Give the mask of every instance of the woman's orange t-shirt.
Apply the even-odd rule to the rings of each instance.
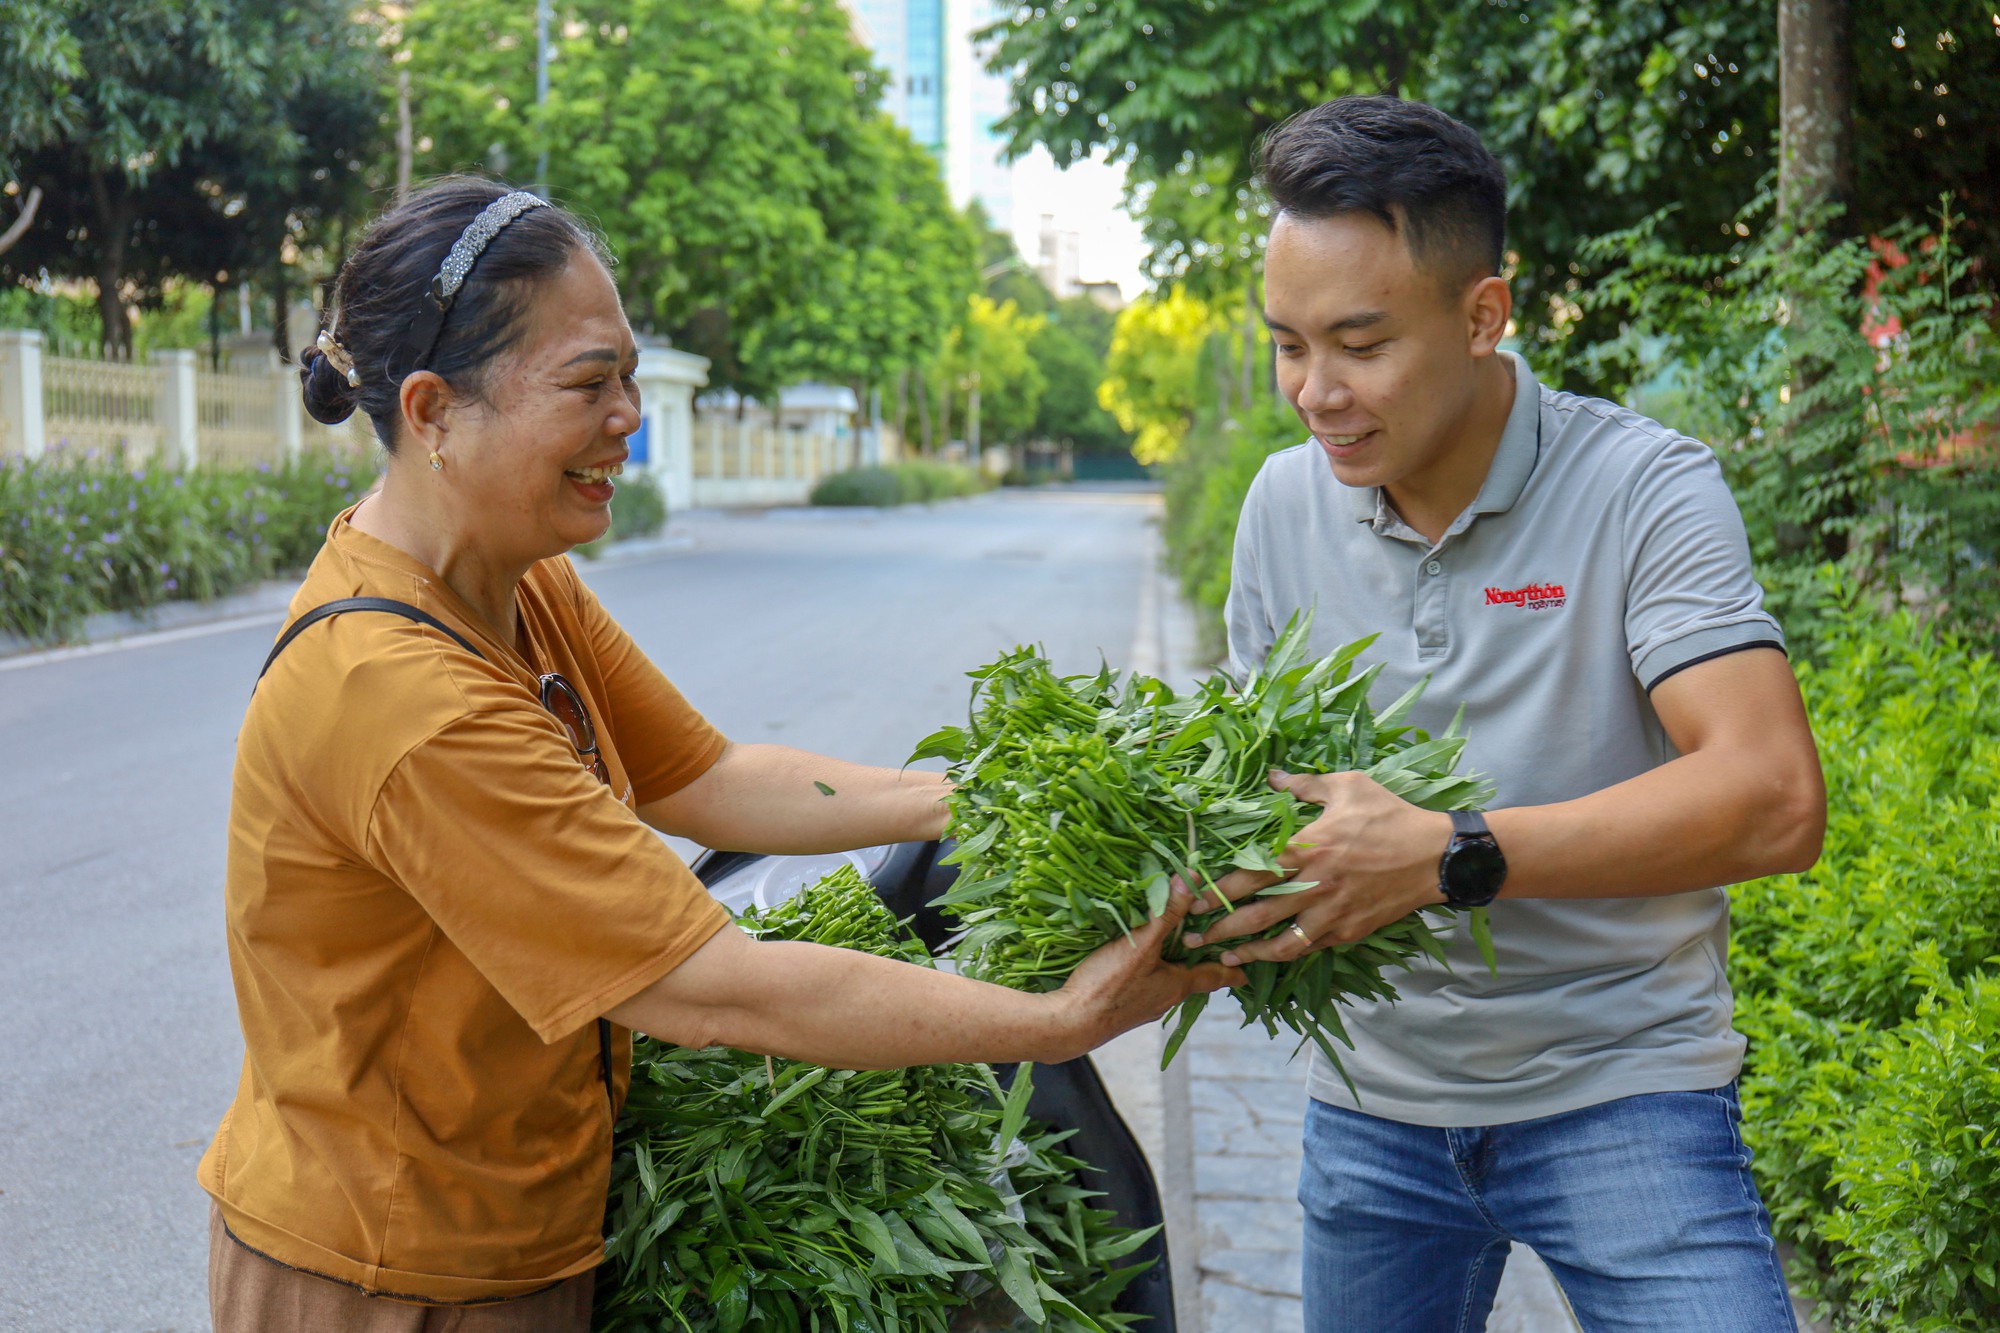
[[[227,862],[227,939],[246,1051],[239,1091],[198,1171],[234,1237],[277,1261],[383,1294],[431,1302],[483,1302],[531,1292],[600,1263],[612,1130],[595,1020],[684,961],[729,919],[636,811],[705,773],[727,744],[606,614],[565,558],[541,562],[523,580],[517,597],[529,655],[497,639],[431,569],[353,527],[341,514],[292,605],[293,616],[336,598],[367,594],[411,602],[467,636],[484,661],[433,629],[390,614],[355,611],[310,627],[281,654],[255,692],[238,741]],[[537,673],[555,670],[577,687],[592,714],[611,785],[600,783],[536,693]],[[620,1096],[629,1070],[630,1033],[614,1029],[613,1066]]]

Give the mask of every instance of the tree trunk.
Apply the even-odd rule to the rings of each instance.
[[[906,367],[897,371],[895,420],[899,449],[909,440],[908,422],[910,370]]]
[[[14,245],[33,223],[43,196],[40,186],[32,186],[29,191],[18,217],[0,236],[0,253],[4,253]]]
[[[211,282],[211,303],[208,318],[209,348],[209,367],[212,372],[218,372],[222,369],[220,351],[222,285],[218,282]]]
[[[1852,26],[1849,0],[1779,0],[1780,116],[1779,218],[1795,224],[1822,205],[1847,206],[1854,192]]]
[[[282,363],[290,364],[296,351],[291,344],[289,320],[290,313],[289,274],[281,259],[273,267],[273,342]]]
[[[933,434],[930,407],[929,377],[920,371],[915,376],[916,396],[920,435],[920,452],[927,456],[932,452]]]
[[[397,127],[395,136],[396,162],[395,200],[400,203],[409,193],[412,170],[413,144],[413,131],[410,100],[410,81],[407,67],[397,71]]]
[[[1778,223],[1796,245],[1823,245],[1852,231],[1844,215],[1854,193],[1852,20],[1849,0],[1778,0],[1780,70]],[[1781,550],[1793,555],[1816,554],[1819,559],[1838,562],[1849,553],[1847,522],[1856,515],[1854,500],[1842,496],[1805,522],[1779,524],[1775,534]],[[1793,398],[1810,388],[1823,373],[1808,353],[1827,294],[1803,289],[1788,293],[1787,339],[1793,349]],[[1815,478],[1854,463],[1825,449],[1810,455],[1804,434],[1809,418],[1795,414],[1780,423],[1780,445],[1789,466],[1800,470],[1799,484],[1809,493]]]
[[[132,331],[122,296],[123,263],[129,227],[129,201],[122,189],[114,189],[99,170],[90,175],[90,190],[98,240],[96,284],[101,327],[101,343],[107,355],[129,361],[132,351]]]
[[[1201,356],[1209,365],[1215,385],[1217,401],[1216,406],[1218,419],[1224,421],[1234,420],[1231,356],[1229,350],[1230,337],[1227,333],[1210,334],[1204,341]]]
[[[1253,258],[1245,276],[1245,295],[1241,374],[1242,404],[1243,419],[1247,421],[1251,412],[1254,394],[1254,377],[1258,343],[1257,329],[1262,317],[1257,300],[1257,287],[1255,263]]]

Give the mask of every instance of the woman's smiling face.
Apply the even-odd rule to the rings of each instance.
[[[628,455],[627,438],[640,427],[641,413],[636,379],[637,348],[606,266],[586,250],[578,250],[556,277],[535,286],[515,344],[499,357],[480,396],[454,404],[443,450],[461,525],[492,555],[528,564],[602,537],[609,527],[614,478]]]

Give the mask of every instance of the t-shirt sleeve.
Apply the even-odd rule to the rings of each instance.
[[[604,682],[606,725],[632,783],[635,801],[642,806],[673,795],[707,771],[727,748],[727,738],[699,713],[572,572],[570,576],[577,614]]]
[[[1625,628],[1633,672],[1648,691],[1679,670],[1727,653],[1764,645],[1783,649],[1783,632],[1763,606],[1762,590],[1754,577],[1744,522],[1711,449],[1697,441],[1677,436],[1647,464],[1628,495]]]
[[[545,1042],[559,1040],[637,993],[689,957],[729,919],[682,861],[581,764],[554,719],[525,699],[517,708],[486,708],[457,718],[408,751],[383,783],[368,821],[366,856],[415,899],[456,946]]]
[[[1225,607],[1229,671],[1233,679],[1241,681],[1263,664],[1275,642],[1280,627],[1272,623],[1260,565],[1260,535],[1263,529],[1264,483],[1269,466],[1253,482],[1242,507],[1234,537],[1230,580]]]

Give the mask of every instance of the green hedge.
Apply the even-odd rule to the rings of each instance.
[[[0,631],[37,641],[57,642],[75,634],[86,617],[97,612],[139,609],[171,600],[209,599],[284,570],[303,568],[320,547],[328,521],[373,483],[373,459],[357,454],[312,453],[281,467],[171,469],[127,466],[121,457],[62,451],[38,460],[0,459]]]
[[[1798,668],[1829,784],[1829,823],[1823,856],[1813,871],[1751,882],[1735,890],[1731,962],[1739,1025],[1751,1042],[1742,1091],[1757,1173],[1781,1237],[1798,1247],[1798,1285],[1830,1306],[1841,1328],[1860,1330],[1990,1330],[2000,1326],[2000,1028],[2000,674],[1993,659],[1900,613],[1887,618],[1843,595],[1820,621],[1821,661]]]
[[[669,515],[665,495],[656,479],[648,472],[634,469],[618,478],[611,504],[611,525],[603,539],[577,547],[575,553],[586,558],[596,558],[615,541],[638,540],[656,535],[665,527]]]
[[[811,491],[811,504],[825,506],[890,506],[908,503],[919,503],[980,493],[991,485],[982,474],[966,466],[916,459],[889,464],[864,467],[831,474],[821,479]]]
[[[1257,405],[1243,423],[1219,423],[1204,417],[1191,428],[1175,459],[1165,467],[1164,531],[1167,559],[1199,614],[1203,652],[1212,659],[1220,657],[1225,647],[1223,612],[1229,586],[1235,531],[1244,499],[1263,462],[1273,453],[1303,442],[1308,434],[1288,404],[1272,398]]]

